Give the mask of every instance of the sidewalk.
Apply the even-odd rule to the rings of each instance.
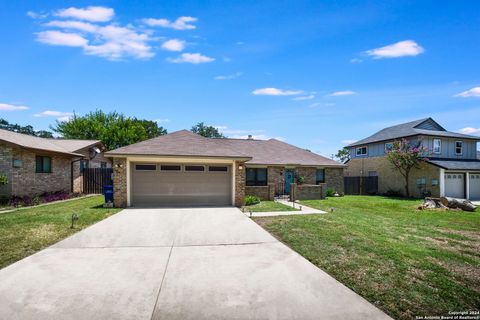
[[[243,213],[249,217],[266,217],[271,216],[290,215],[294,215],[317,214],[324,214],[327,212],[320,210],[316,209],[300,204],[285,200],[277,200],[275,201],[284,205],[292,207],[297,209],[301,209],[302,210],[294,211],[285,211],[263,212],[252,212],[250,216],[250,212],[245,212]]]

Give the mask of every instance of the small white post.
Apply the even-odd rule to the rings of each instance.
[[[466,193],[465,198],[469,200],[470,198],[470,185],[469,187],[470,179],[470,173],[468,172],[466,172]]]
[[[439,183],[440,193],[440,197],[444,197],[445,195],[445,169],[440,169]]]

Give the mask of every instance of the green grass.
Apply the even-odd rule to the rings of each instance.
[[[302,215],[259,218],[254,218],[257,222],[285,243],[309,260],[395,318],[402,319],[411,319],[418,315],[437,315],[446,314],[450,311],[478,310],[480,303],[480,212],[471,213],[459,211],[423,211],[415,209],[422,201],[368,196],[346,196],[339,198],[330,198],[323,200],[302,201],[305,205],[329,212],[332,207],[334,212],[323,215]]]
[[[103,201],[103,196],[94,196],[65,202],[38,207],[23,209],[5,213],[0,213],[0,269],[36,252],[61,240],[119,211],[119,209],[102,207]],[[72,213],[77,213],[79,218],[75,224],[75,229],[70,229]]]
[[[295,211],[299,210],[295,208],[295,209],[289,206],[273,201],[262,201],[259,203],[254,205],[246,206],[245,205],[245,209],[246,211],[259,212],[267,212],[286,211]]]

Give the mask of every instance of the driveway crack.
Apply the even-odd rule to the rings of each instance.
[[[164,273],[163,274],[162,278],[157,294],[156,299],[152,312],[151,317],[150,319],[152,320],[154,316],[158,302],[162,287],[165,279],[169,264],[170,259],[174,246],[174,241],[173,241],[171,246],[170,249],[166,264]]]

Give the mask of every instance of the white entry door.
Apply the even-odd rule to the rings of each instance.
[[[480,173],[470,173],[469,195],[469,199],[477,201],[480,200]]]
[[[458,198],[465,198],[465,174],[463,173],[445,173],[445,196],[449,197]]]

